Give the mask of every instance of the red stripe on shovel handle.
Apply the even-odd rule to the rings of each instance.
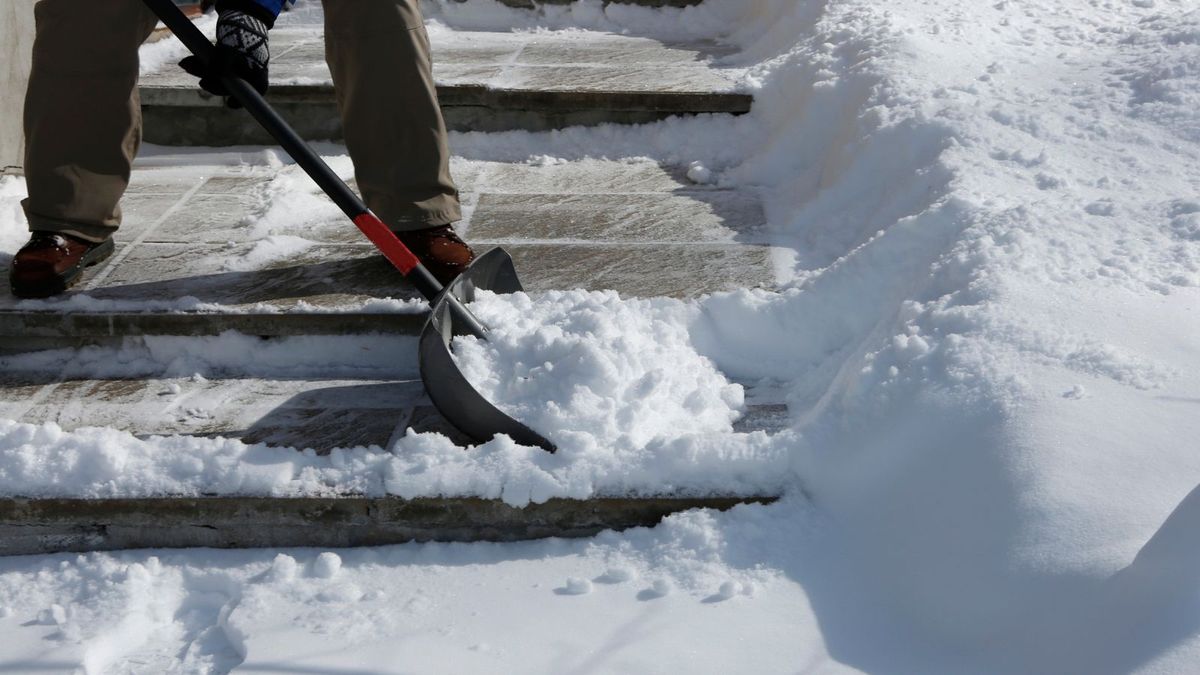
[[[419,260],[379,218],[368,210],[354,218],[353,222],[398,270],[406,276],[421,264]]]

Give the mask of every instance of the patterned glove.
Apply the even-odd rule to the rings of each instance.
[[[189,73],[200,78],[200,87],[216,95],[229,97],[229,93],[220,79],[226,75],[243,79],[261,94],[265,94],[268,88],[268,71],[269,59],[268,36],[269,27],[260,19],[240,10],[221,9],[216,32],[217,39],[211,62],[206,69],[197,56],[189,56],[180,62],[180,66]],[[235,99],[227,98],[227,105],[233,108],[242,107]]]

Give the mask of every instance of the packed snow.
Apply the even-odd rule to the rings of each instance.
[[[1200,657],[1200,597],[1198,589],[1200,333],[1200,9],[1174,0],[1022,2],[708,0],[698,7],[659,10],[588,1],[527,12],[473,0],[430,5],[437,30],[605,30],[670,39],[716,39],[739,48],[713,65],[745,70],[742,87],[757,97],[751,114],[542,133],[454,134],[453,148],[467,159],[533,162],[647,158],[686,167],[692,181],[762,188],[774,244],[790,248],[777,291],[747,290],[690,301],[632,300],[578,291],[480,300],[477,311],[513,326],[489,346],[460,342],[461,362],[490,396],[566,441],[556,457],[500,439],[466,452],[437,435],[409,435],[390,448],[352,448],[325,457],[227,440],[135,437],[104,428],[75,431],[0,421],[0,490],[7,494],[308,493],[479,494],[512,502],[672,489],[781,491],[778,504],[675,515],[653,530],[601,535],[592,541],[470,546],[417,545],[355,551],[159,552],[30,557],[0,563],[0,664],[55,664],[97,672],[246,670],[722,672],[1189,672]],[[214,368],[211,341],[179,342],[159,352],[146,340],[113,352],[148,367]],[[792,423],[780,433],[735,433],[729,425],[755,395],[787,401]],[[19,243],[19,181],[0,181],[0,239],[8,256]],[[63,356],[80,373],[112,360],[94,352]],[[5,369],[36,366],[28,356],[3,358]],[[551,404],[539,409],[525,383],[535,384]],[[284,342],[263,349],[316,349]]]

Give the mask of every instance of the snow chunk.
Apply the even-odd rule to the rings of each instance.
[[[38,621],[44,625],[53,625],[62,626],[67,623],[67,614],[65,608],[59,604],[54,604],[44,610],[39,614]]]
[[[313,564],[313,576],[326,579],[331,579],[337,575],[341,568],[342,564],[342,559],[338,554],[331,552],[322,552],[316,559]]]
[[[571,577],[567,579],[564,587],[558,590],[559,594],[566,595],[585,595],[591,593],[594,589],[592,582],[586,579],[578,577]]]
[[[712,182],[713,178],[713,174],[711,170],[705,167],[701,161],[694,161],[689,164],[687,172],[687,178],[693,182],[699,184],[707,184]]]
[[[650,588],[641,592],[638,596],[644,599],[649,599],[665,597],[673,592],[674,586],[668,579],[657,579],[652,583]]]
[[[274,558],[271,569],[270,574],[272,580],[284,582],[290,581],[296,577],[298,569],[298,563],[292,556],[281,553]]]
[[[738,582],[731,580],[722,583],[717,592],[712,597],[713,601],[725,601],[731,599],[743,591]]]

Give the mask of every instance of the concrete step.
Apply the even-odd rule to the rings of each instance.
[[[314,450],[323,455],[335,448],[378,446],[387,449],[410,428],[418,432],[439,432],[466,446],[470,441],[445,422],[428,400],[413,363],[386,378],[354,379],[351,373],[340,379],[271,378],[215,375],[179,377],[151,376],[140,379],[81,379],[54,372],[12,372],[0,374],[0,418],[34,424],[55,423],[67,431],[96,426],[126,431],[140,437],[177,435],[234,438],[250,443]],[[786,406],[775,404],[749,405],[743,418],[734,425],[737,432],[778,431],[786,426]]]
[[[608,529],[651,526],[670,513],[693,508],[725,509],[744,502],[770,503],[778,494],[672,495],[657,496],[609,496],[585,500],[556,499],[518,509],[493,499],[432,497],[407,500],[395,497],[353,494],[328,497],[176,496],[117,499],[26,498],[13,495],[0,496],[0,556],[134,548],[193,547],[367,546],[420,541],[510,541],[548,537],[583,537]],[[394,379],[276,379],[262,378],[148,377],[141,379],[69,379],[54,372],[6,372],[0,375],[0,418],[29,423],[55,423],[69,431],[98,425],[144,436],[173,435],[237,438],[247,442],[327,452],[335,447],[387,447],[409,429],[440,432],[461,443],[466,442],[430,405],[417,379],[399,372]],[[734,428],[740,432],[781,430],[787,424],[787,411],[783,405],[753,405]]]
[[[734,89],[741,70],[714,66],[713,60],[729,54],[731,49],[712,43],[665,44],[651,39],[585,31],[536,33],[453,31],[432,26],[435,77],[447,125],[453,130],[495,131],[556,129],[576,125],[644,123],[682,114],[715,113],[740,114],[749,111],[753,97]],[[146,141],[167,145],[212,146],[272,143],[247,114],[225,108],[221,100],[198,89],[193,79],[170,63],[140,78]],[[272,32],[272,84],[268,98],[303,137],[310,139],[341,139],[341,134],[331,79],[325,63],[322,27],[283,23]]]
[[[728,509],[740,503],[771,503],[776,495],[694,497],[555,499],[517,509],[498,500],[467,498],[435,498],[407,500],[391,497],[175,497],[100,500],[0,498],[0,556],[147,548],[211,547],[216,548],[375,546],[411,542],[505,542],[551,537],[588,537],[603,531],[653,526],[670,513],[697,508]]]
[[[18,301],[0,284],[0,348],[17,348],[33,340],[87,340],[142,335],[210,335],[232,330],[264,336],[382,332],[414,335],[424,320],[424,303],[402,304],[417,295],[344,218],[311,187],[312,200],[302,204],[280,203],[271,181],[289,179],[298,170],[264,167],[234,168],[216,165],[137,169],[124,205],[126,217],[113,258],[91,270],[66,297],[48,301]],[[459,229],[482,250],[500,244],[512,253],[529,292],[572,288],[615,289],[626,295],[688,297],[741,287],[770,287],[774,279],[759,196],[752,191],[722,189],[688,182],[680,168],[647,161],[626,162],[589,160],[544,166],[456,160],[452,168],[463,189],[466,220]]]

